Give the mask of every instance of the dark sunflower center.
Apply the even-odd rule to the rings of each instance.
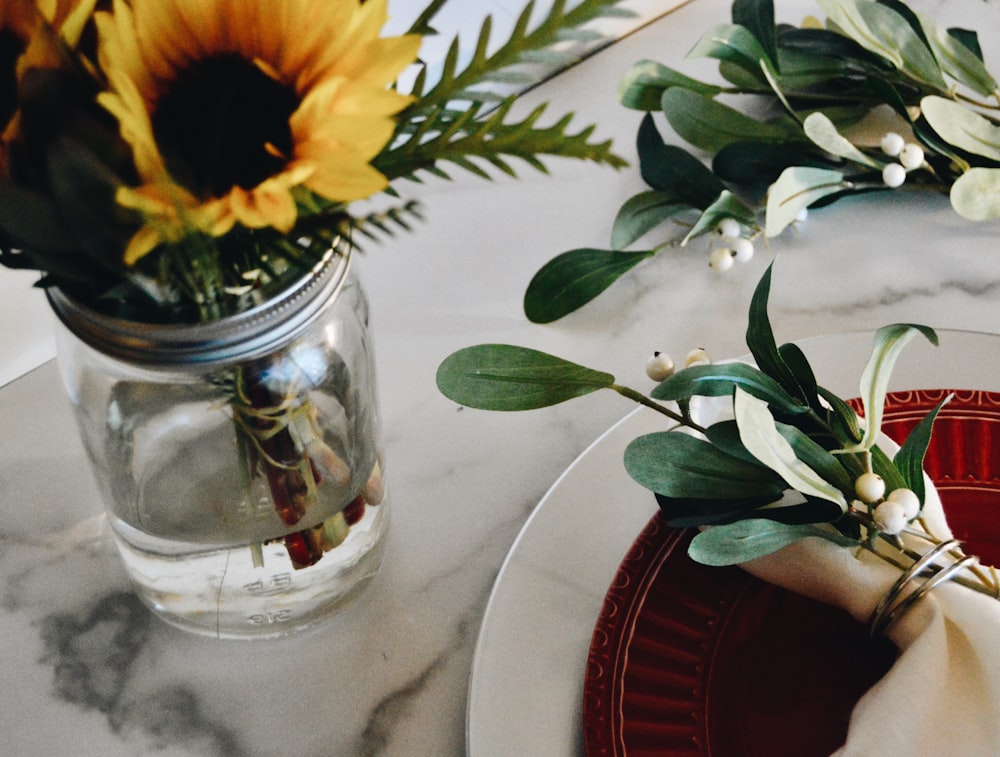
[[[24,43],[14,32],[8,29],[0,29],[0,131],[9,120],[17,109],[17,88],[16,63],[18,58],[24,50]]]
[[[179,73],[157,103],[152,119],[154,137],[172,176],[199,197],[221,196],[235,185],[250,189],[281,170],[293,148],[289,119],[299,104],[295,91],[268,76],[251,62],[235,54],[221,54],[197,61]]]

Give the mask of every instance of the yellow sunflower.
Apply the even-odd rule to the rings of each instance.
[[[126,249],[125,262],[130,265],[162,242],[178,241],[193,230],[220,236],[237,224],[252,228],[291,229],[298,215],[293,192],[300,186],[334,202],[348,202],[371,196],[386,187],[388,181],[369,164],[394,134],[394,117],[411,99],[388,88],[402,70],[415,60],[420,44],[419,36],[379,37],[387,16],[387,0],[161,0],[133,3],[115,0],[111,13],[97,13],[100,65],[110,83],[99,102],[118,119],[122,136],[130,146],[142,184],[119,191],[118,202],[141,211],[147,221]]]

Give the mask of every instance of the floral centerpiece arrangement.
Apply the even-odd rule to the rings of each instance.
[[[588,303],[635,266],[667,250],[699,248],[692,241],[709,238],[709,264],[720,272],[752,257],[756,241],[775,237],[804,217],[806,209],[829,205],[844,197],[908,190],[946,192],[956,213],[980,222],[1000,218],[1000,86],[986,65],[976,31],[949,27],[897,0],[816,0],[827,20],[808,17],[798,26],[776,22],[773,0],[733,0],[731,19],[710,29],[695,42],[687,57],[718,60],[719,82],[701,81],[653,60],[638,61],[620,82],[619,99],[623,106],[645,113],[636,136],[641,175],[648,188],[625,201],[615,217],[609,249],[587,248],[563,252],[541,268],[527,287],[523,309],[533,322],[552,322]],[[664,141],[656,122],[662,119],[691,150]]]
[[[904,571],[922,557],[903,536],[916,537],[927,546],[947,544],[949,553],[959,562],[967,557],[927,528],[920,517],[929,493],[922,464],[936,415],[948,397],[927,414],[892,455],[878,435],[892,367],[906,344],[918,335],[937,345],[937,334],[925,325],[895,324],[880,328],[860,382],[861,418],[845,400],[819,384],[803,351],[793,343],[777,345],[767,314],[771,275],[769,267],[751,299],[746,341],[756,365],[737,362],[714,365],[699,353],[679,372],[659,353],[651,358],[646,372],[659,382],[648,395],[617,383],[612,375],[528,348],[495,344],[468,347],[450,355],[439,367],[437,381],[441,393],[465,406],[499,411],[536,410],[607,388],[666,417],[671,428],[635,439],[624,452],[624,466],[633,479],[654,494],[668,525],[704,528],[691,542],[689,553],[694,560],[710,565],[740,564],[762,557],[807,537],[819,537],[840,546],[867,551]],[[997,572],[963,564],[964,575],[956,579],[977,591],[1000,598]],[[707,400],[727,406],[712,423],[705,422],[692,407]]]
[[[515,160],[544,172],[546,156],[586,160],[617,168],[626,164],[588,127],[574,131],[570,114],[549,122],[544,104],[519,117],[512,112],[518,95],[498,95],[496,85],[529,84],[533,64],[566,64],[595,34],[584,26],[598,17],[630,15],[614,0],[556,1],[536,24],[530,2],[505,40],[493,42],[489,17],[482,23],[472,56],[461,63],[457,37],[436,74],[420,58],[421,43],[446,0],[431,0],[406,34],[384,37],[388,0],[9,0],[0,13],[0,265],[37,270],[57,313],[79,335],[110,332],[125,361],[70,355],[62,368],[105,499],[113,499],[134,567],[180,532],[199,556],[218,548],[218,571],[240,597],[282,592],[291,574],[276,574],[266,583],[240,577],[229,561],[229,544],[248,546],[255,568],[264,565],[264,545],[278,543],[296,570],[312,566],[343,541],[365,510],[383,500],[381,457],[369,449],[376,427],[367,343],[338,346],[344,328],[333,327],[313,345],[225,362],[216,352],[169,389],[146,344],[166,333],[168,344],[189,325],[242,324],[198,338],[212,350],[216,335],[236,333],[273,302],[280,320],[303,299],[298,291],[347,259],[355,237],[393,234],[421,215],[399,184],[447,177],[447,163],[488,179],[492,170],[516,176]],[[194,440],[220,412],[229,420],[219,442],[240,459],[206,484],[198,483],[214,456]],[[163,519],[160,500],[202,501],[201,511],[175,516],[153,547],[138,533]],[[287,617],[287,606],[245,613],[253,624]],[[225,605],[221,582],[198,589],[211,608]],[[162,584],[156,571],[178,562],[174,548],[143,580],[150,588]],[[158,588],[149,603],[159,608],[188,590]],[[384,195],[386,207],[356,213],[357,202]],[[366,300],[350,318],[350,329],[367,328]],[[239,489],[231,501],[214,490],[221,482]],[[201,516],[216,522],[215,532],[197,525]],[[118,378],[101,375],[112,364]]]

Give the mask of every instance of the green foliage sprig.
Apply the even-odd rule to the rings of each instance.
[[[649,188],[626,201],[615,218],[610,249],[587,248],[563,252],[540,269],[525,291],[524,310],[532,322],[552,322],[592,300],[635,265],[665,250],[687,247],[692,239],[714,232],[723,219],[734,219],[746,239],[778,236],[807,208],[828,205],[848,195],[890,191],[898,186],[949,193],[955,212],[974,221],[1000,218],[1000,86],[986,67],[975,31],[948,28],[897,0],[816,0],[828,17],[825,26],[813,18],[801,27],[775,23],[773,0],[733,0],[730,23],[718,24],[697,41],[687,57],[717,59],[722,84],[699,81],[658,62],[641,60],[623,77],[618,94],[623,106],[646,112],[638,131],[637,144],[641,174]],[[862,120],[877,113],[898,137],[888,153],[858,130]],[[652,114],[662,114],[675,133],[700,155],[663,141]],[[656,229],[664,240],[638,250],[627,250]],[[903,140],[911,143],[909,161],[897,155]]]
[[[746,340],[756,366],[741,363],[693,365],[660,382],[648,395],[616,383],[614,376],[533,349],[488,343],[459,350],[444,360],[437,371],[437,386],[445,396],[467,407],[505,411],[539,409],[608,388],[670,419],[669,429],[635,438],[624,452],[625,469],[634,480],[653,493],[667,522],[678,527],[709,526],[693,539],[689,553],[695,560],[712,565],[740,563],[760,557],[808,536],[818,536],[840,545],[863,547],[892,562],[917,556],[900,538],[901,531],[881,524],[878,512],[883,495],[859,500],[859,481],[877,474],[888,492],[908,490],[922,508],[925,498],[923,463],[936,414],[949,397],[931,411],[892,457],[878,445],[878,434],[891,371],[903,347],[918,335],[937,345],[937,334],[925,326],[898,323],[879,329],[859,386],[865,424],[846,401],[819,384],[804,354],[795,344],[776,344],[767,312],[771,275],[769,267],[751,299]],[[704,427],[691,412],[691,402],[696,396],[729,403],[732,415]],[[979,590],[997,595],[995,576],[969,582]],[[905,531],[930,541],[935,537],[913,524]]]

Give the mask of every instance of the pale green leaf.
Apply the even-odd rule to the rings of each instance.
[[[995,160],[1000,162],[1000,129],[983,116],[952,100],[937,96],[923,97],[920,104],[921,112],[935,132],[954,147]]]
[[[984,96],[990,96],[998,92],[998,83],[979,58],[965,45],[934,19],[925,14],[914,12],[935,56],[945,72],[974,91]]]
[[[965,172],[954,182],[950,191],[951,202],[956,212],[967,219],[975,221],[985,221],[1000,218],[1000,169],[975,167]]]
[[[808,412],[809,408],[790,396],[774,378],[745,363],[723,363],[692,366],[679,371],[656,386],[649,395],[653,398],[668,401],[681,401],[696,396],[731,396],[736,387],[772,405],[781,412],[791,415],[796,415]]]
[[[861,441],[844,448],[843,452],[857,452],[871,450],[874,446],[881,427],[885,399],[892,371],[901,351],[910,340],[918,334],[923,334],[932,344],[937,345],[938,341],[936,333],[928,327],[910,324],[892,324],[881,328],[876,332],[873,349],[860,381],[860,395],[863,405],[866,424]]]
[[[779,475],[790,486],[803,494],[833,502],[846,508],[847,503],[841,490],[828,482],[797,457],[791,444],[778,430],[766,402],[757,398],[737,387],[734,396],[734,413],[744,447],[762,463]]]
[[[871,157],[861,151],[851,142],[840,134],[835,125],[824,113],[814,112],[806,118],[803,126],[805,134],[811,141],[822,149],[836,156],[876,169],[881,170],[881,165]]]
[[[689,556],[696,562],[711,566],[721,566],[736,565],[769,555],[788,545],[810,536],[830,538],[830,534],[822,528],[808,524],[790,525],[767,519],[743,519],[730,524],[708,527],[693,539],[688,550]]]
[[[768,237],[776,236],[795,220],[800,211],[823,197],[842,191],[848,187],[841,172],[826,169],[798,166],[794,166],[784,170],[777,180],[770,188],[767,202],[765,232]]]

